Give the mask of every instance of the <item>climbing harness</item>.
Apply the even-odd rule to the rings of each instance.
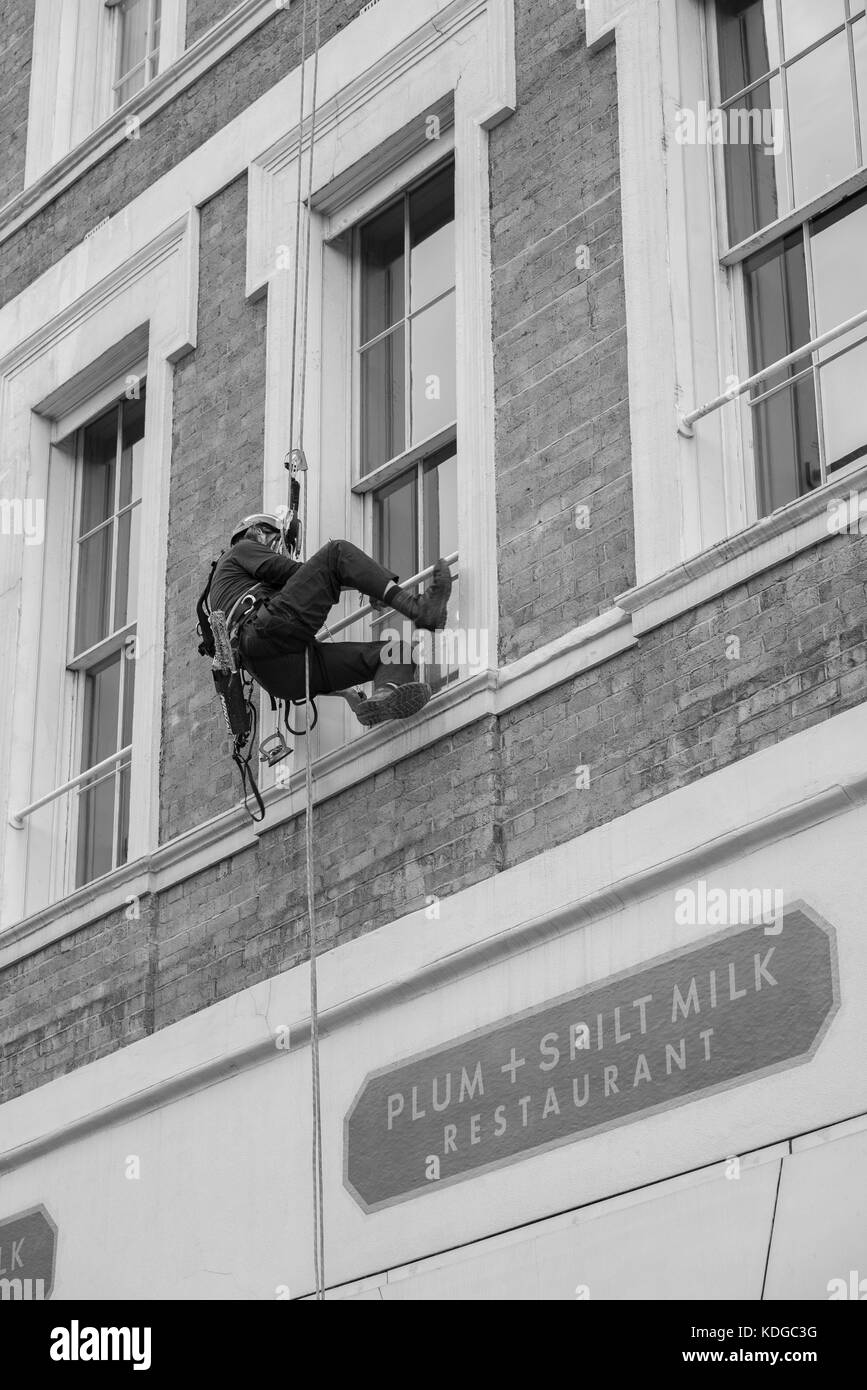
[[[201,638],[199,653],[211,659],[214,684],[221,703],[226,724],[232,743],[232,758],[240,772],[245,808],[255,824],[265,819],[266,810],[251,766],[253,745],[256,735],[258,716],[253,693],[253,681],[245,672],[238,658],[236,638],[233,642],[231,619],[239,604],[234,605],[228,621],[223,611],[210,609],[209,596],[217,561],[213,561],[206,587],[197,603],[198,631]],[[257,810],[253,811],[250,805],[251,795],[255,801]]]

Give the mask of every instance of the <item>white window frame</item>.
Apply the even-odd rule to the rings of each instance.
[[[54,429],[60,449],[66,445],[74,458],[75,476],[69,556],[71,569],[69,583],[69,603],[65,662],[72,714],[72,734],[68,761],[74,777],[80,769],[85,731],[85,674],[119,651],[124,652],[131,636],[135,643],[135,652],[147,634],[142,632],[138,615],[138,597],[143,581],[141,569],[136,577],[136,617],[91,648],[75,653],[74,637],[78,603],[78,531],[86,463],[82,455],[83,430],[124,398],[130,377],[146,387],[147,358],[143,358],[101,392],[98,408],[92,400],[87,409],[87,418],[75,425],[62,418],[55,421]],[[62,838],[67,847],[66,864],[58,867],[58,877],[64,894],[75,890],[79,847],[79,815],[82,793],[73,793],[68,797],[66,814],[69,833]],[[133,837],[135,783],[140,780],[140,770],[133,765],[130,758],[130,843]],[[118,722],[122,724],[125,681],[128,676],[122,656],[123,678],[119,695]],[[112,855],[114,861],[118,825],[119,799],[116,794]],[[113,555],[112,576],[112,614],[117,560]],[[141,527],[141,499],[133,505],[140,511],[139,523]],[[110,774],[117,779],[117,768]]]
[[[454,441],[459,485],[462,453],[458,418],[431,436],[410,446],[366,475],[361,472],[362,425],[361,366],[358,334],[361,318],[361,270],[359,257],[358,234],[360,225],[394,199],[436,172],[439,167],[449,165],[454,168],[454,129],[445,132],[439,141],[420,151],[412,163],[413,173],[405,178],[397,190],[393,189],[394,175],[378,182],[341,210],[341,225],[351,215],[351,223],[341,235],[341,242],[345,238],[352,309],[352,327],[349,360],[343,368],[350,376],[352,395],[352,446],[349,484],[352,494],[361,503],[361,525],[357,537],[358,543],[372,555],[374,545],[372,495],[414,468],[417,474],[419,464]],[[393,631],[400,626],[400,620],[396,617],[385,625]],[[423,528],[423,515],[420,511],[417,524]],[[408,395],[410,387],[408,376],[405,388]],[[405,351],[411,351],[408,340]]]
[[[679,416],[714,398],[744,372],[746,331],[740,271],[731,271],[721,221],[723,203],[717,188],[720,172],[716,147],[679,144],[677,111],[714,103],[711,68],[713,13],[708,0],[586,0],[587,45],[596,52],[616,39],[616,61],[636,567],[636,587],[616,600],[631,615],[637,635],[830,536],[827,525],[828,485],[758,521],[751,437],[743,428],[744,403],[729,405],[697,422],[692,439],[678,432]],[[847,475],[846,488],[867,477],[865,466]],[[779,223],[763,235],[770,241],[782,230]]]
[[[111,83],[110,109],[113,111],[126,104],[117,100],[117,88],[124,82],[128,81],[133,70],[121,77],[118,72],[125,0],[103,0],[110,12],[113,31],[110,42],[112,59],[110,67]],[[136,67],[144,66],[147,72],[153,58],[153,51],[150,45],[153,27],[153,17],[156,0],[146,0],[148,7],[147,39],[145,56]],[[162,49],[162,17],[160,23],[160,43],[157,50],[157,63],[155,72],[145,79],[141,90],[163,70]]]
[[[853,193],[867,186],[867,152],[861,147],[860,126],[856,121],[856,150],[862,153],[862,164],[858,169],[834,187],[800,204],[796,204],[775,222],[770,223],[736,244],[730,243],[725,192],[725,149],[720,145],[712,146],[717,190],[717,223],[721,265],[728,268],[737,357],[742,380],[751,372],[744,264],[756,251],[780,241],[789,233],[803,228],[822,213],[842,203]],[[745,462],[744,486],[748,519],[758,519],[757,459],[754,444],[753,411],[749,405],[749,394],[743,394],[731,414],[739,420],[742,456]],[[706,30],[709,67],[710,104],[714,109],[721,105],[721,86],[715,0],[706,0],[708,7]],[[858,460],[834,470],[833,477],[827,477],[826,443],[822,421],[822,399],[815,362],[812,369],[816,392],[816,404],[821,467],[825,480],[821,487],[835,489],[841,481],[864,468],[864,460]],[[807,255],[807,282],[811,319],[815,313],[812,265]],[[786,140],[787,191],[793,190],[792,149]],[[783,83],[783,104],[788,111],[788,96]],[[853,20],[847,19],[841,29],[848,30]],[[867,23],[863,10],[857,19]],[[855,75],[853,70],[850,75],[854,91]]]
[[[128,376],[147,375],[141,526],[149,539],[149,560],[140,570],[136,686],[133,721],[131,795],[137,809],[131,820],[127,864],[93,882],[105,886],[157,849],[159,841],[159,777],[174,362],[195,345],[198,280],[198,214],[191,210],[139,246],[122,235],[101,235],[52,267],[1,314],[9,342],[16,322],[26,322],[32,329],[0,362],[0,422],[12,462],[13,488],[45,502],[45,544],[4,546],[4,562],[9,568],[8,592],[0,595],[0,642],[13,656],[8,674],[12,705],[6,715],[17,734],[10,747],[0,745],[0,878],[3,884],[0,930],[70,894],[71,794],[59,795],[15,829],[9,818],[77,776],[76,718],[66,646],[71,595],[76,471],[70,447],[78,428],[122,394]]]
[[[36,0],[24,184],[26,188],[72,151],[116,111],[113,97],[120,18],[117,6],[121,0]],[[186,0],[164,0],[160,31],[159,73],[171,66],[185,51]],[[141,91],[129,100],[133,103],[142,96]]]

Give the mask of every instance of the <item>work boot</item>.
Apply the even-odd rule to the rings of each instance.
[[[428,684],[415,681],[401,685],[385,684],[373,692],[370,698],[361,702],[354,711],[360,723],[369,728],[390,720],[410,718],[421,711],[431,699],[432,691]]]
[[[397,587],[390,592],[384,602],[419,628],[434,631],[445,627],[449,597],[453,582],[446,560],[439,558],[433,568],[432,580],[421,597],[414,596]]]
[[[405,643],[401,643],[399,651],[400,660],[381,661],[374,676],[374,693],[387,686],[394,687],[418,682],[418,668],[413,656],[411,647]]]

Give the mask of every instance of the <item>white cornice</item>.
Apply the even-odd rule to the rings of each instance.
[[[27,338],[20,341],[0,362],[0,378],[14,376],[47,351],[163,261],[179,252],[195,258],[198,253],[198,212],[192,210],[176,220],[134,254],[72,301]],[[184,314],[185,326],[172,352],[173,357],[195,346],[196,324],[195,295],[190,293]],[[195,281],[191,269],[185,279],[191,284]]]
[[[72,150],[0,210],[0,245],[113,149],[125,143],[129,119],[136,116],[142,126],[275,14],[275,0],[244,0],[193,44],[174,64],[115,112]]]
[[[862,492],[867,484],[867,466],[866,462],[845,476],[797,499],[770,515],[688,559],[645,584],[636,587],[618,597],[617,606],[632,615],[636,636],[644,633],[782,563],[796,554],[833,538],[837,533],[828,527],[828,508],[835,501],[846,502],[851,492]]]

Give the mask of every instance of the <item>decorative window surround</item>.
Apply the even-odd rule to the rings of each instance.
[[[848,504],[851,493],[867,489],[867,461],[814,492],[800,497],[738,533],[695,555],[645,584],[637,586],[617,598],[618,607],[632,614],[635,635],[639,636],[778,565],[794,555],[832,538],[837,533],[829,524],[829,510],[834,503]]]
[[[624,260],[637,581],[640,587],[749,525],[754,516],[752,464],[743,454],[737,407],[727,407],[702,421],[689,441],[677,435],[677,411],[715,397],[737,370],[737,309],[728,272],[721,265],[712,147],[680,145],[676,140],[676,111],[710,101],[705,0],[587,0],[587,43],[593,50],[616,38]]]
[[[593,924],[620,914],[632,905],[668,891],[830,821],[861,814],[867,800],[867,706],[861,706],[685,787],[453,895],[433,934],[423,908],[330,951],[319,962],[322,1037],[452,983],[466,979],[478,1004],[473,975],[577,931],[586,933],[582,956],[586,968],[576,987],[637,965],[664,950],[656,934],[616,933],[613,956],[610,933],[594,939]],[[1,1173],[119,1119],[145,1112],[274,1056],[274,1035],[279,1024],[289,1028],[290,1055],[306,1047],[309,1034],[309,974],[307,965],[285,971],[48,1085],[28,1093],[5,1104]],[[494,989],[476,1026],[503,1015],[501,993]],[[681,945],[709,931],[700,926],[681,929]],[[828,1116],[808,1123],[833,1126],[829,1134],[849,1132]],[[862,1128],[854,1116],[842,1124]],[[763,1103],[760,1095],[754,1101],[757,1116]]]
[[[496,525],[494,486],[494,412],[487,131],[515,108],[514,13],[512,0],[382,1],[356,21],[350,43],[339,33],[320,54],[313,178],[310,283],[322,289],[311,296],[307,343],[305,450],[317,465],[307,474],[308,555],[329,537],[344,535],[364,547],[363,501],[349,490],[353,443],[351,265],[336,241],[342,231],[421,171],[455,152],[458,455],[471,462],[458,493],[462,624],[487,634],[488,652],[497,650]],[[268,293],[264,500],[267,508],[286,503],[287,479],[282,460],[297,441],[287,437],[286,388],[292,372],[293,273],[300,151],[302,195],[307,197],[311,121],[298,125],[298,95],[284,104],[283,133],[251,162],[248,204],[247,294],[252,298]],[[322,710],[314,741],[315,757],[338,750],[357,732],[344,705]],[[440,123],[439,138],[426,138],[427,119],[434,115]],[[296,363],[296,399],[303,364]]]
[[[119,22],[118,12],[104,0],[36,0],[24,188],[37,187],[73,152],[82,152],[97,131],[119,124],[123,136],[130,113],[140,115],[144,91],[113,112],[112,107],[113,66]],[[160,32],[159,77],[183,54],[186,19],[186,0],[164,0]],[[7,206],[12,209],[24,194]],[[52,197],[60,190],[55,186]]]
[[[138,362],[144,341],[142,325],[147,325],[147,402],[142,509],[151,540],[151,564],[143,569],[139,593],[139,649],[133,737],[132,793],[136,807],[129,845],[133,861],[157,844],[164,634],[164,600],[172,407],[173,363],[195,346],[198,284],[198,213],[188,211],[143,245],[135,246],[128,228],[108,227],[101,235],[98,255],[91,254],[92,243],[78,249],[0,313],[0,338],[18,344],[0,360],[0,426],[11,479],[4,491],[44,502],[46,530],[43,544],[28,544],[23,536],[10,537],[0,551],[0,644],[14,656],[7,677],[12,699],[8,725],[18,735],[0,745],[0,786],[3,790],[0,836],[0,880],[3,884],[3,923],[15,922],[63,888],[59,847],[63,842],[65,808],[56,802],[33,816],[23,831],[8,826],[10,812],[66,781],[77,770],[69,765],[71,740],[58,732],[58,707],[65,709],[65,662],[73,493],[70,467],[59,444],[75,412],[89,414],[89,393],[105,389],[109,361],[115,373]]]
[[[399,734],[378,729],[320,759],[314,766],[314,796],[320,802],[484,718],[502,714],[636,645],[629,616],[616,608],[496,673],[489,671],[445,689],[436,698],[435,713]],[[298,770],[285,788],[272,788],[263,793],[269,816],[262,826],[252,826],[241,804],[164,844],[67,897],[0,930],[0,968],[125,906],[129,896],[161,893],[218,862],[250,850],[273,829],[300,814],[304,804],[303,770]]]
[[[275,0],[244,0],[187,49],[183,49],[183,24],[176,24],[175,57],[155,79],[115,112],[106,115],[100,124],[48,167],[37,159],[36,148],[44,148],[56,94],[43,88],[32,89],[30,123],[35,141],[33,163],[26,172],[27,186],[0,210],[0,245],[127,138],[128,123],[135,117],[141,125],[166,106],[275,14]],[[56,0],[47,0],[49,7]]]

